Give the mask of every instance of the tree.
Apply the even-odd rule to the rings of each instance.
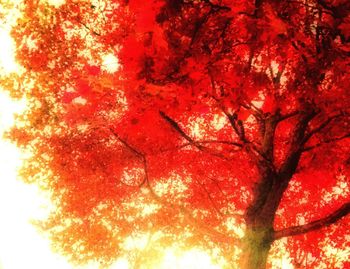
[[[288,238],[287,248],[296,268],[330,262],[322,259],[324,242],[349,248],[348,232],[350,151],[349,128],[350,3],[346,0],[270,1],[163,0],[143,1],[136,0],[83,1],[68,0],[58,8],[41,1],[28,0],[22,8],[23,15],[12,33],[17,45],[17,60],[25,69],[24,73],[1,80],[15,97],[26,97],[30,108],[18,118],[18,124],[8,133],[11,138],[32,154],[22,169],[22,179],[34,182],[51,193],[56,209],[41,226],[50,234],[55,248],[75,262],[82,263],[96,259],[109,266],[122,252],[123,240],[131,235],[149,234],[149,243],[138,256],[136,251],[131,258],[136,267],[147,262],[146,254],[176,242],[183,246],[201,246],[207,249],[218,249],[232,267],[238,261],[241,269],[261,269],[271,265],[267,257],[279,251],[271,248],[277,240]],[[244,236],[239,238],[233,226],[244,228]],[[113,68],[107,59],[118,61]]]

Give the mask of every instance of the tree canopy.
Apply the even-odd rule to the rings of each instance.
[[[128,0],[89,1],[67,0],[57,7],[48,1],[26,0],[21,7],[22,14],[12,32],[17,48],[17,61],[24,69],[20,74],[3,77],[0,82],[16,98],[26,97],[29,108],[17,118],[17,123],[7,135],[31,154],[21,170],[22,180],[36,184],[50,193],[55,209],[47,220],[40,223],[40,227],[50,235],[54,248],[75,263],[99,262],[103,268],[122,256],[126,256],[135,268],[152,268],[152,260],[160,259],[161,249],[173,245],[186,249],[193,247],[205,249],[224,259],[226,268],[258,269],[279,267],[272,260],[284,249],[295,268],[344,268],[350,265],[344,253],[349,253],[350,171],[350,96],[349,92],[350,64],[350,2],[346,0],[308,0],[304,1],[244,0]],[[129,248],[126,242],[131,238],[147,238],[144,247]]]

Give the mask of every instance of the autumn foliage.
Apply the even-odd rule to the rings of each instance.
[[[257,269],[279,267],[272,262],[283,254],[288,256],[295,268],[345,268],[350,265],[344,253],[349,250],[350,174],[350,83],[350,2],[346,0],[277,1],[273,0],[186,0],[132,0],[86,1],[68,0],[57,8],[43,1],[26,0],[22,7],[22,15],[12,33],[17,45],[17,60],[26,69],[22,74],[1,80],[16,98],[27,98],[28,110],[18,117],[17,124],[8,134],[20,146],[31,153],[22,170],[22,180],[36,184],[50,193],[55,209],[47,220],[40,223],[41,228],[50,235],[54,248],[75,263],[99,262],[102,267],[112,264],[118,257],[126,256],[136,268],[152,268],[152,262],[161,258],[162,249],[174,245],[184,249],[201,248],[225,259],[225,268]],[[145,247],[127,248],[125,241],[145,235],[149,238]]]

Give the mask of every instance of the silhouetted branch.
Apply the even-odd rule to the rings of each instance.
[[[144,178],[137,186],[131,185],[121,181],[121,183],[127,186],[132,187],[141,187],[145,184],[148,179],[147,171],[146,169],[147,165],[146,156],[141,152],[134,147],[130,145],[127,141],[123,139],[111,128],[109,128],[109,129],[114,136],[127,148],[137,156],[141,159],[144,167],[144,174],[145,172]]]
[[[294,173],[298,165],[301,155],[302,151],[303,141],[305,137],[305,133],[308,125],[311,120],[319,113],[310,107],[309,111],[299,112],[301,113],[297,124],[291,136],[290,142],[291,146],[289,151],[285,159],[280,168],[279,173],[282,177],[289,181],[291,177]]]
[[[213,152],[213,150],[209,148],[205,147],[200,144],[203,144],[194,140],[183,131],[176,121],[175,121],[170,117],[162,111],[159,111],[160,116],[170,124],[179,134],[189,142],[189,144],[194,146],[201,151],[205,152],[217,157],[225,159],[229,159],[227,157],[218,152]],[[180,147],[188,146],[186,145],[187,144],[183,145]]]
[[[229,201],[226,194],[225,194],[220,186],[218,181],[215,179],[209,176],[205,175],[205,176],[213,182],[221,194],[224,198],[226,202],[227,205],[229,205]],[[228,213],[225,213],[226,217],[227,215],[241,218],[245,216],[244,215],[236,212],[232,212]]]
[[[302,151],[304,152],[309,151],[322,146],[325,144],[326,144],[339,141],[343,139],[350,138],[350,133],[346,134],[342,136],[334,138],[328,139],[311,146],[305,147],[304,147]]]
[[[125,146],[134,153],[138,156],[142,158],[145,158],[144,154],[139,151],[134,147],[132,146],[118,135],[118,133],[117,133],[111,128],[109,128],[109,129],[114,136]]]
[[[222,144],[229,145],[237,147],[241,149],[244,146],[240,143],[227,141],[221,140],[198,140],[193,142],[200,145],[201,144]],[[178,149],[183,148],[187,146],[194,144],[190,142],[181,145],[175,148]]]
[[[311,231],[317,230],[335,223],[339,220],[344,217],[350,213],[350,202],[348,202],[332,213],[325,217],[307,224],[303,225],[289,227],[278,231],[275,231],[274,235],[274,239],[276,240],[285,237],[298,235],[307,233]]]
[[[219,208],[217,207],[215,202],[211,194],[207,189],[203,183],[201,182],[196,178],[195,177],[195,181],[199,184],[202,189],[206,194],[211,204],[215,211],[218,215],[223,216],[223,215]]]
[[[280,116],[278,121],[280,122],[284,120],[286,120],[293,117],[298,115],[300,112],[298,111],[294,111],[289,113],[288,113],[284,115],[282,115]]]
[[[241,148],[244,146],[240,143],[234,142],[223,140],[198,140],[200,141],[196,141],[196,143],[203,144],[223,144],[235,146]]]
[[[101,36],[101,34],[93,30],[88,26],[82,22],[77,20],[83,27],[84,25],[84,29],[85,27],[88,31],[97,36]]]
[[[170,124],[177,132],[191,144],[195,146],[199,149],[202,150],[203,148],[199,145],[190,137],[183,131],[176,121],[175,121],[162,111],[159,111],[160,116]]]
[[[324,129],[326,127],[335,119],[341,116],[343,114],[338,114],[331,117],[330,117],[325,121],[317,127],[306,134],[303,140],[304,145],[314,134],[318,133]]]

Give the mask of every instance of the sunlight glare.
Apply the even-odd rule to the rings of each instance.
[[[294,267],[291,263],[289,258],[284,256],[283,258],[282,256],[282,260],[281,269],[294,269]]]
[[[28,185],[22,182],[17,179],[17,170],[22,165],[23,153],[15,145],[6,140],[2,139],[4,132],[15,123],[14,114],[19,113],[25,109],[26,105],[25,100],[15,101],[0,88],[0,169],[1,173],[0,182],[0,215],[1,219],[0,224],[0,268],[5,269],[15,269],[32,268],[43,269],[49,268],[66,269],[73,268],[62,257],[53,254],[50,249],[49,241],[41,236],[33,225],[29,221],[34,218],[39,219],[46,217],[49,211],[49,200],[34,186]],[[12,10],[6,10],[6,15],[4,19],[0,21],[2,24],[0,28],[0,67],[1,75],[7,75],[13,73],[20,73],[21,67],[16,63],[14,55],[15,51],[15,45],[10,35],[11,26],[19,15],[19,11],[15,8]],[[14,1],[11,3],[19,5],[20,1]]]
[[[120,258],[108,269],[128,269],[130,268],[128,260],[124,258]]]
[[[40,236],[34,227],[30,223],[30,219],[35,218],[40,219],[47,216],[49,209],[49,203],[46,197],[34,186],[25,184],[17,179],[17,169],[20,167],[23,154],[17,147],[6,140],[1,139],[0,142],[0,169],[1,173],[0,184],[0,214],[1,218],[0,227],[0,261],[3,269],[12,269],[35,268],[41,269],[48,268],[54,268],[61,269],[70,268],[64,259],[51,253],[48,240]],[[0,91],[0,136],[10,126],[14,123],[14,113],[22,111],[25,107],[25,101],[14,101],[6,94]]]
[[[117,57],[111,53],[107,54],[102,56],[102,70],[104,70],[110,73],[113,73],[119,70],[120,66],[119,62]]]
[[[65,4],[66,1],[64,0],[47,0],[48,4],[55,6],[57,8],[64,4]]]
[[[181,253],[177,253],[172,249],[168,249],[165,253],[164,257],[161,263],[157,268],[162,269],[180,269],[184,268],[189,269],[220,269],[221,266],[214,264],[211,258],[207,253],[203,251],[198,249],[194,249]]]
[[[15,62],[14,55],[14,43],[9,34],[9,30],[8,29],[0,28],[0,38],[1,42],[0,53],[0,70],[6,74],[8,74],[17,71],[19,68],[18,64]]]
[[[1,39],[0,48],[0,67],[1,75],[7,75],[11,73],[15,72],[19,73],[21,71],[21,67],[16,63],[14,53],[15,55],[15,44],[13,40],[10,35],[11,27],[17,23],[17,19],[22,15],[18,7],[22,4],[22,0],[5,0],[1,1],[0,10],[1,17],[0,18],[0,41]]]
[[[146,246],[149,240],[149,235],[147,234],[143,234],[145,235],[135,236],[130,236],[126,238],[123,245],[124,249],[128,250],[139,249],[144,249]]]

